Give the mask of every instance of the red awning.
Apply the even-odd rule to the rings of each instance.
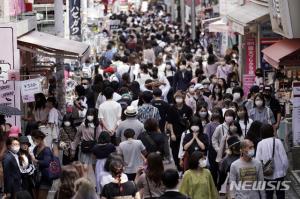
[[[264,59],[270,64],[274,67],[277,68],[281,65],[286,66],[295,66],[300,65],[300,39],[284,39],[286,40],[281,40],[274,44],[269,47],[268,47],[261,51],[264,53]]]

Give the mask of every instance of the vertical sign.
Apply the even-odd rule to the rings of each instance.
[[[294,82],[292,86],[293,88],[293,103],[292,120],[293,138],[293,142],[294,146],[299,146],[300,144],[300,82]]]
[[[251,87],[254,85],[255,81],[255,76],[253,73],[252,75],[246,74],[247,75],[243,75],[243,85],[244,95],[247,96],[249,92]]]
[[[80,0],[70,0],[69,5],[69,20],[70,36],[80,36],[81,34],[81,24],[80,7]]]
[[[19,82],[9,78],[9,72],[14,71],[19,72],[19,62],[20,62],[18,54],[17,45],[17,36],[16,38],[15,30],[13,26],[8,24],[4,24],[0,26],[0,41],[2,48],[0,48],[0,56],[1,74],[4,74],[0,81],[0,104],[2,104],[20,109],[20,93]],[[13,125],[20,126],[21,121],[19,116],[13,116],[5,118],[7,122]],[[10,71],[7,71],[8,67]]]
[[[256,41],[254,37],[248,36],[250,37],[246,37],[246,61],[245,74],[255,74],[256,66]]]

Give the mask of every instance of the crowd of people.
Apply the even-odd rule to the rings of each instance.
[[[31,198],[42,199],[46,198],[54,180],[60,178],[60,185],[55,194],[56,199],[72,198],[77,199],[110,199],[122,197],[139,199],[168,198],[214,199],[220,196],[230,198],[273,198],[273,190],[266,191],[231,189],[230,183],[263,181],[282,182],[287,173],[288,161],[284,146],[276,134],[282,115],[281,107],[274,95],[272,86],[259,83],[252,86],[246,97],[242,86],[239,71],[237,48],[229,49],[224,57],[217,56],[209,42],[203,43],[203,39],[208,41],[209,34],[197,28],[197,40],[192,40],[189,30],[182,32],[179,24],[171,22],[170,17],[164,11],[151,10],[147,13],[135,13],[114,15],[110,18],[121,20],[120,29],[115,31],[102,30],[109,41],[106,49],[93,65],[89,59],[83,66],[89,68],[90,73],[84,76],[74,90],[76,97],[72,103],[68,103],[64,115],[57,108],[55,82],[51,84],[48,97],[41,93],[35,95],[35,102],[28,106],[30,110],[23,119],[28,123],[23,133],[20,127],[11,126],[1,117],[2,154],[1,159],[3,168],[2,177],[3,194],[7,198]],[[277,199],[285,199],[285,191],[276,190]],[[163,168],[174,163],[176,168],[170,169]],[[73,71],[66,71],[71,79]],[[61,157],[62,170],[60,167],[58,157]],[[257,80],[261,77],[258,69]]]

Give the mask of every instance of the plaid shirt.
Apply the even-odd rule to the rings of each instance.
[[[156,119],[158,121],[161,119],[160,116],[158,108],[157,108],[150,104],[143,104],[142,106],[138,108],[138,113],[137,117],[143,124],[147,119],[152,118]]]

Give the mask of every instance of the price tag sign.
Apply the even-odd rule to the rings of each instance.
[[[41,86],[40,79],[33,79],[29,80],[26,80],[21,82],[21,93],[22,99],[24,103],[33,102],[34,100],[34,95],[37,93],[41,93],[42,91]]]

